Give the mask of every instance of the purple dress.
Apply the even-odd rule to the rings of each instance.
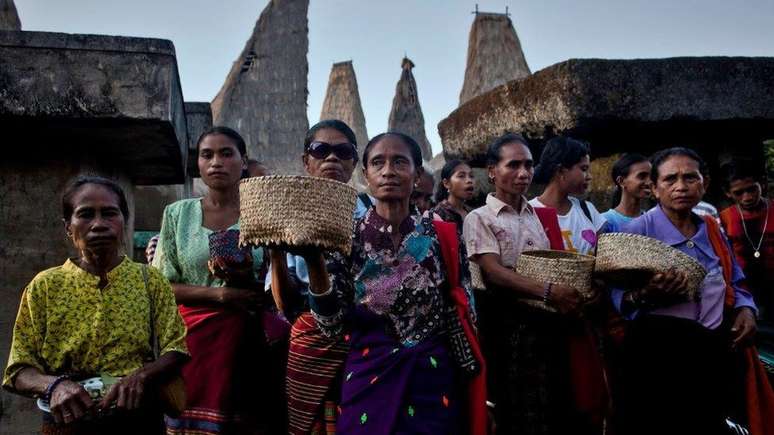
[[[341,434],[387,434],[400,433],[453,434],[459,432],[461,403],[460,380],[455,360],[449,350],[447,314],[451,306],[447,298],[448,290],[439,243],[429,214],[408,216],[401,224],[399,230],[402,240],[397,250],[393,246],[389,224],[372,209],[355,224],[352,254],[348,257],[335,254],[328,257],[328,269],[331,274],[332,291],[325,296],[310,296],[311,310],[323,332],[331,335],[342,334],[351,346],[343,372],[342,396],[336,431]],[[468,269],[465,263],[462,285],[470,295]]]

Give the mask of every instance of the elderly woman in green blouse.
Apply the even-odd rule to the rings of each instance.
[[[24,290],[14,329],[9,361],[3,376],[3,387],[18,393],[37,396],[50,406],[50,414],[44,414],[43,433],[157,433],[163,427],[157,387],[178,373],[187,358],[184,326],[176,307],[170,284],[159,272],[132,261],[121,252],[125,221],[129,218],[126,199],[120,187],[112,181],[97,177],[81,177],[69,185],[62,198],[63,214],[66,232],[78,252],[78,257],[69,259],[62,265],[39,273]],[[96,376],[117,380],[101,397],[92,397],[77,380]],[[158,359],[154,355],[154,335],[158,341]]]

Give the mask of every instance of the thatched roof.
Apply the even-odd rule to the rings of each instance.
[[[537,148],[545,140],[557,134],[565,134],[592,143],[592,157],[627,151],[636,151],[647,154],[668,146],[683,145],[701,150],[707,159],[720,148],[732,153],[745,153],[756,158],[762,157],[761,142],[774,136],[774,57],[686,57],[680,58],[623,60],[591,59],[573,59],[548,67],[524,79],[512,81],[465,103],[438,124],[446,158],[462,158],[484,167],[487,145],[506,131],[524,133]]]
[[[531,72],[525,59],[519,39],[510,18],[506,14],[483,13],[477,13],[470,31],[465,75],[459,103],[461,105],[469,100],[509,81],[529,76]]]
[[[308,127],[307,111],[308,37],[308,0],[271,0],[260,16],[251,36],[242,52],[234,63],[221,90],[212,102],[213,121],[215,125],[225,125],[237,129],[247,142],[249,155],[264,162],[273,173],[301,174],[301,159],[303,138]]]
[[[417,141],[422,150],[423,159],[427,161],[432,158],[432,149],[425,132],[424,119],[418,97],[417,86],[412,71],[415,65],[409,58],[403,58],[402,63],[402,70],[401,77],[397,84],[395,97],[394,97],[388,125],[389,131],[398,131],[407,134]]]
[[[359,93],[357,81],[352,61],[333,63],[330,75],[326,94],[323,104],[320,119],[338,119],[349,125],[355,133],[357,139],[359,155],[361,153],[368,141],[368,135]]]
[[[13,0],[0,0],[0,30],[21,31],[21,23]]]
[[[321,112],[320,119],[338,119],[350,126],[354,132],[357,140],[358,150],[358,155],[361,156],[369,139],[359,93],[357,81],[352,61],[333,63],[327,89]],[[359,162],[350,183],[361,192],[368,188],[360,169],[361,166]]]

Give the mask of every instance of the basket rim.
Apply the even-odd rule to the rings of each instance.
[[[541,249],[537,250],[532,250],[520,252],[519,259],[526,255],[532,258],[537,259],[561,261],[576,262],[596,261],[596,257],[591,255],[574,252],[560,250],[546,249]],[[566,257],[549,258],[534,254],[540,254],[542,253],[557,253]]]
[[[277,182],[309,181],[316,183],[322,182],[339,187],[346,186],[347,189],[357,192],[357,189],[346,183],[328,178],[305,175],[266,175],[268,176],[254,177],[250,177],[240,180],[240,185],[256,185]]]
[[[597,245],[605,239],[636,239],[640,242],[645,243],[663,250],[671,257],[678,257],[688,262],[691,266],[699,269],[706,274],[707,272],[703,265],[697,259],[658,239],[649,236],[638,234],[618,232],[601,234]],[[597,259],[601,258],[603,261],[609,261],[610,255],[605,255],[610,249],[597,250]]]

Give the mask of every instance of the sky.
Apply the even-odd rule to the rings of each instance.
[[[310,125],[318,121],[332,63],[345,60],[353,60],[369,136],[385,131],[404,53],[416,64],[414,71],[429,138],[435,153],[442,151],[436,125],[457,107],[465,69],[468,36],[476,3],[482,12],[510,12],[530,68],[534,72],[570,58],[600,58],[619,59],[685,56],[774,56],[774,0],[480,0],[310,0],[309,17],[309,83],[308,114]],[[268,0],[223,0],[219,2],[196,0],[15,0],[24,30],[122,35],[171,39],[175,46],[185,101],[211,101],[220,88],[234,60],[238,56]]]

